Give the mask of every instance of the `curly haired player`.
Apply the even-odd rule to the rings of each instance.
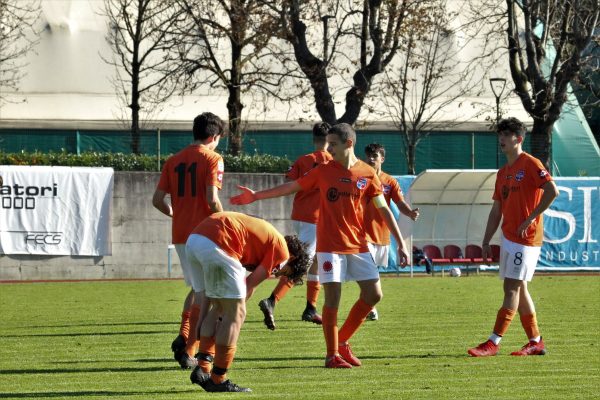
[[[306,251],[306,246],[295,236],[283,236],[267,221],[236,212],[219,212],[209,216],[195,228],[186,243],[186,250],[192,273],[192,284],[195,291],[204,291],[212,306],[203,320],[200,329],[200,346],[197,358],[199,363],[190,376],[192,382],[201,385],[207,392],[249,392],[251,389],[240,387],[226,379],[226,373],[232,364],[241,327],[246,315],[246,300],[250,297],[257,285],[273,274],[277,276],[284,276],[297,283],[302,283],[302,277],[312,262]],[[209,363],[214,360],[211,371]],[[246,277],[248,269],[250,274]]]

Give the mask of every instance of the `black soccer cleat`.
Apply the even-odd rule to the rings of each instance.
[[[214,383],[210,378],[206,381],[202,387],[208,392],[252,392],[251,388],[244,388],[237,385],[237,384],[232,383],[229,379],[219,384]]]
[[[206,373],[203,372],[200,368],[201,367],[196,367],[192,372],[190,376],[190,379],[193,384],[197,384],[203,388],[205,388],[206,382],[211,381],[212,382],[210,378],[210,374]]]
[[[190,369],[194,368],[198,366],[198,359],[195,357],[190,357],[184,350],[180,355],[178,361],[182,369]]]
[[[269,330],[275,330],[276,326],[275,327],[274,315],[273,315],[275,304],[268,298],[267,298],[260,301],[258,305],[263,313],[264,317],[264,323]]]
[[[181,335],[178,335],[172,343],[171,345],[171,349],[174,354],[174,359],[178,362],[181,357],[182,353],[185,352],[186,342],[185,338]]]
[[[312,308],[311,308],[307,306],[303,312],[301,319],[304,321],[310,322],[314,323],[318,325],[322,325],[322,317],[317,313],[316,309]]]

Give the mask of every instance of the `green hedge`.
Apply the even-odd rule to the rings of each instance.
[[[116,171],[158,171],[156,156],[115,153],[84,152],[79,155],[65,152],[50,152],[46,153],[36,152],[4,153],[0,152],[0,165],[31,165],[99,167],[111,167]],[[275,173],[285,173],[291,165],[291,161],[284,157],[273,156],[268,154],[258,154],[234,156],[227,154],[223,155],[226,172]],[[161,156],[161,168],[168,156],[170,155]]]

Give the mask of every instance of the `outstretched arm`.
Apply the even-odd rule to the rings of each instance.
[[[237,186],[243,192],[236,196],[232,196],[230,199],[230,203],[236,205],[243,205],[252,203],[255,201],[288,195],[299,191],[303,188],[295,181],[291,181],[275,187],[261,191],[256,192],[244,186]]]

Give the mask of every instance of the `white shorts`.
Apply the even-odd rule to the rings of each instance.
[[[187,287],[192,287],[192,282],[191,275],[192,273],[190,264],[187,258],[186,251],[186,244],[174,244],[179,259],[185,283]]]
[[[378,269],[370,253],[346,254],[329,253],[317,252],[319,280],[321,284],[326,283],[350,281],[359,281],[379,279],[379,274]]]
[[[387,268],[388,264],[389,255],[389,251],[390,245],[383,245],[368,243],[369,251],[375,263],[378,267],[382,267]]]
[[[509,278],[528,282],[532,280],[542,247],[527,246],[510,241],[502,236],[499,265],[499,279]]]
[[[301,221],[297,221],[293,220],[294,226],[297,233],[299,240],[307,245],[307,252],[310,258],[314,258],[316,251],[316,224],[313,224]]]
[[[192,285],[195,291],[205,291],[207,298],[243,299],[246,297],[246,286],[245,282],[246,270],[238,260],[230,256],[217,245],[205,236],[193,234],[189,236],[186,246],[186,250],[191,267],[192,273]]]

